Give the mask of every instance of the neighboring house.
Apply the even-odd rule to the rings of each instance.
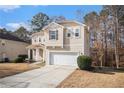
[[[3,32],[1,33],[0,34],[0,61],[5,61],[5,58],[8,58],[10,60],[15,60],[18,56],[18,55],[22,54],[20,55],[24,54],[28,54],[28,51],[25,49],[29,44],[18,38],[8,33]]]
[[[61,21],[63,22],[55,23],[57,22],[52,22],[43,28],[42,31],[35,33],[32,36],[32,43],[31,45],[27,47],[28,51],[29,60],[30,59],[37,61],[41,61],[41,60],[46,62],[46,64],[53,65],[51,64],[62,65],[73,65],[73,66],[77,65],[77,60],[76,62],[78,55],[84,54],[82,55],[89,55],[89,34],[87,28],[88,27],[84,24],[80,23],[76,21]]]

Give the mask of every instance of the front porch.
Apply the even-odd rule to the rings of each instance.
[[[38,61],[44,61],[44,55],[45,57],[44,52],[45,54],[44,50],[44,46],[42,45],[31,45],[27,47],[28,51],[28,58],[29,60]]]

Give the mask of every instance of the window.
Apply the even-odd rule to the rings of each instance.
[[[58,40],[58,31],[49,31],[49,40]]]
[[[35,43],[36,42],[36,38],[35,37],[32,39]]]
[[[39,42],[41,42],[41,38],[39,38]]]
[[[75,37],[79,37],[80,31],[81,30],[77,29],[75,31]]]
[[[43,39],[43,42],[45,42],[45,39]]]
[[[67,37],[71,37],[72,29],[68,29],[67,33]]]
[[[71,33],[67,33],[67,37],[71,37]]]
[[[5,46],[5,43],[2,43],[2,46]]]
[[[5,41],[1,41],[2,46],[5,46]]]

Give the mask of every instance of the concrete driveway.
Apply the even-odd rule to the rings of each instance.
[[[29,71],[19,74],[15,75],[0,79],[0,87],[3,88],[1,87],[6,88],[53,88],[55,87],[67,77],[75,70],[75,67],[69,66],[60,66],[54,65],[50,65],[48,66],[42,67],[42,68]]]

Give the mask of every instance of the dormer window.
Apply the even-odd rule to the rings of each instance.
[[[75,37],[79,37],[80,35],[80,31],[81,30],[77,29],[75,31]]]
[[[58,30],[54,31],[49,31],[49,40],[58,40]]]

